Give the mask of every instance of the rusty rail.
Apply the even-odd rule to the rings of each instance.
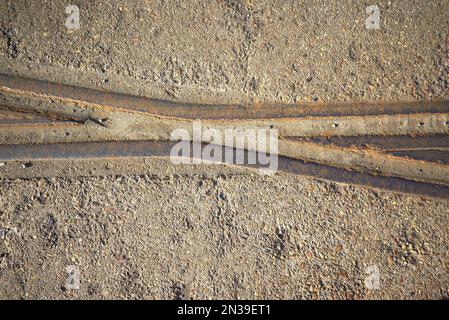
[[[168,157],[167,148],[173,143],[169,141],[171,131],[180,127],[190,131],[193,119],[202,119],[205,128],[277,128],[280,133],[279,147],[280,171],[404,192],[449,198],[449,147],[449,101],[418,102],[283,105],[273,104],[226,105],[186,104],[162,101],[47,82],[0,75],[0,111],[27,114],[28,121],[14,120],[14,116],[0,117],[0,160],[6,163],[15,161],[89,158],[98,159],[149,157]],[[233,148],[224,144],[223,148]]]
[[[280,104],[256,103],[244,105],[219,105],[197,104],[178,103],[101,91],[38,80],[34,80],[0,74],[0,86],[52,96],[60,97],[135,111],[145,112],[150,114],[171,117],[193,119],[260,119],[283,118],[312,117],[372,116],[377,115],[415,114],[428,113],[449,113],[449,101],[438,101],[380,102],[338,103],[326,103]]]

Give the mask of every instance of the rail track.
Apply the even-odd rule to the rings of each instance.
[[[182,104],[89,89],[36,80],[0,75],[0,177],[9,178],[67,174],[67,167],[61,164],[73,165],[74,161],[89,161],[90,169],[78,171],[78,175],[89,175],[101,161],[117,163],[118,159],[133,161],[143,158],[165,162],[168,168],[170,152],[176,142],[170,140],[171,131],[181,128],[191,132],[193,121],[199,119],[204,127],[222,130],[233,128],[254,128],[277,129],[279,133],[279,144],[277,152],[279,159],[278,170],[285,173],[310,176],[329,180],[434,197],[449,198],[449,101],[421,101],[384,103],[316,104],[294,105],[262,104],[232,105]],[[242,150],[235,150],[236,146],[223,143],[220,147],[249,154],[257,151],[245,146]],[[57,162],[61,170],[46,174],[42,168]],[[235,167],[234,162],[222,158],[227,170]],[[242,163],[243,167],[251,169],[261,166]],[[117,170],[106,174],[121,174]],[[182,172],[175,168],[171,173]]]

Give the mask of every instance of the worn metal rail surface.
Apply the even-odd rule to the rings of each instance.
[[[178,128],[191,132],[193,121],[200,118],[203,128],[212,128],[217,130],[255,128],[277,129],[279,133],[278,153],[279,159],[279,171],[403,192],[438,197],[449,198],[449,101],[375,103],[281,105],[271,104],[227,105],[186,104],[169,102],[105,92],[42,81],[0,75],[0,177],[28,176],[22,171],[38,171],[33,163],[41,165],[43,161],[71,161],[75,159],[85,159],[111,161],[115,159],[155,158],[168,160],[174,142],[170,141],[171,133]],[[235,149],[234,145],[223,143],[222,148]],[[245,146],[243,152],[249,153],[257,151]],[[234,166],[222,159],[226,166]]]

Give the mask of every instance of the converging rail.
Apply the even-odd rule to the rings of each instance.
[[[181,129],[192,134],[192,125],[200,120],[203,129],[213,129],[223,132],[229,129],[276,129],[279,135],[278,144],[275,152],[279,159],[278,170],[283,172],[409,193],[438,197],[449,198],[449,101],[432,101],[357,103],[348,103],[288,105],[261,103],[242,105],[217,105],[176,103],[101,91],[36,80],[0,75],[0,165],[0,177],[27,177],[27,171],[43,172],[36,169],[45,162],[80,160],[84,159],[110,161],[118,159],[155,158],[169,162],[170,152],[175,143],[172,138],[172,132]],[[245,144],[241,152],[249,153],[261,151]],[[237,150],[236,146],[223,141],[220,147]],[[224,159],[218,162],[232,167],[236,165]],[[241,163],[245,167],[258,167]],[[205,143],[217,143],[211,140]]]

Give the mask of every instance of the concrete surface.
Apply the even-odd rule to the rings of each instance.
[[[448,202],[284,175],[275,177],[218,175],[214,177],[168,175],[164,178],[136,174],[116,177],[0,180],[0,298],[268,298],[305,299],[328,298],[344,299],[373,298],[449,298],[448,227]],[[375,1],[382,11],[381,30],[367,30],[365,9],[372,1],[103,1],[71,1],[81,9],[81,30],[68,31],[64,25],[66,1],[45,1],[7,0],[0,3],[0,72],[176,101],[213,102],[266,101],[270,102],[388,100],[448,98],[448,56],[449,4],[447,0]],[[66,288],[66,266],[80,267],[81,284],[79,291]],[[378,289],[365,286],[370,265],[378,267],[380,280]]]

